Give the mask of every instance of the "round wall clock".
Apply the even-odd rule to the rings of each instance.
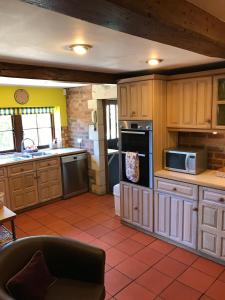
[[[28,92],[24,89],[17,89],[15,92],[14,97],[17,103],[22,104],[22,105],[27,103],[29,100],[29,96]]]

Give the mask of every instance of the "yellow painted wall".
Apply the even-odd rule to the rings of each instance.
[[[0,86],[0,108],[11,107],[56,107],[56,112],[60,112],[61,126],[67,126],[67,122],[66,99],[66,95],[65,97],[62,88],[51,88],[33,87],[11,86]],[[15,101],[14,96],[15,91],[20,88],[25,89],[29,94],[29,102],[25,105],[20,105]]]

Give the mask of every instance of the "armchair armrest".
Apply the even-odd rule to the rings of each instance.
[[[43,251],[49,268],[53,275],[57,277],[69,278],[101,284],[104,284],[105,253],[104,251],[100,249],[77,241],[54,237],[42,237],[43,241]]]

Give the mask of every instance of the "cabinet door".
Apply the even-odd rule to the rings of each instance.
[[[210,203],[206,201],[201,201],[200,199],[199,210],[199,224],[198,245],[198,250],[213,256],[219,256],[219,249],[220,239],[219,241],[217,226],[218,228],[219,206],[216,204]]]
[[[140,118],[139,114],[140,108],[139,110],[140,103],[138,97],[138,87],[139,87],[138,83],[133,83],[129,84],[129,106],[128,104],[129,110],[129,119],[138,119]]]
[[[169,195],[158,192],[155,192],[154,197],[154,228],[156,233],[163,236],[169,237],[170,227],[170,197]]]
[[[139,82],[139,99],[140,115],[140,119],[145,120],[152,120],[153,116],[153,82],[151,81],[141,81],[143,82]]]
[[[189,80],[182,80],[180,84],[182,85],[182,104],[180,108],[181,114],[181,127],[184,128],[194,128],[196,123],[196,83],[195,79],[191,79]]]
[[[118,116],[120,120],[125,120],[129,119],[129,85],[127,84],[120,84],[122,85],[118,85],[118,110],[119,116]]]
[[[9,192],[8,191],[8,180],[6,179],[0,179],[0,192],[3,192],[4,194],[4,205],[9,208],[10,208]]]
[[[182,101],[183,97],[182,84],[180,81],[172,81],[167,83],[167,127],[180,127],[181,123],[181,117],[180,113],[182,110]]]
[[[140,225],[141,223],[140,203],[140,189],[139,187],[131,186],[131,197],[130,199],[132,211],[132,220],[131,218],[132,223],[136,225]]]
[[[120,185],[121,199],[121,217],[124,221],[129,222],[131,222],[132,218],[132,214],[131,199],[130,195],[131,193],[130,189],[130,185],[125,183],[121,183]]]
[[[212,126],[212,77],[202,77],[204,78],[200,78],[196,79],[197,83],[196,88],[196,104],[197,108],[196,109],[197,113],[196,120],[196,128],[201,128],[210,129]]]
[[[152,232],[153,232],[153,190],[141,189],[140,198],[140,212],[141,214],[140,218],[141,222],[141,227],[146,230]]]

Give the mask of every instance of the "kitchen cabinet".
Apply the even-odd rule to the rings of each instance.
[[[37,177],[38,191],[39,201],[42,202],[48,201],[48,200],[60,197],[62,194],[61,174],[60,163],[59,158],[51,158],[38,162],[37,163]]]
[[[199,187],[199,227],[198,250],[202,252],[210,255],[220,259],[224,261],[225,259],[225,191],[223,191],[206,187]]]
[[[118,85],[118,100],[119,116],[119,120],[151,120],[153,115],[153,84],[152,80],[148,80],[144,81],[135,82],[127,83],[123,83]]]
[[[225,129],[225,74],[223,75],[214,76],[213,81],[213,128],[218,129]]]
[[[10,208],[10,202],[9,197],[8,184],[7,173],[7,169],[5,168],[0,168],[0,192],[4,193],[4,205],[9,208]]]
[[[129,223],[150,232],[154,231],[153,230],[153,194],[152,190],[132,184],[124,182],[120,182],[121,198],[121,219],[128,223]]]
[[[169,180],[159,178],[155,178],[155,185],[156,189],[154,195],[154,229],[155,233],[173,240],[186,246],[196,249],[197,239],[197,200],[195,192],[198,186],[194,185]],[[185,196],[185,192],[183,195],[182,190],[187,192],[187,199]]]
[[[8,167],[9,179],[10,198],[11,202],[11,206],[12,210],[16,210],[31,206],[38,203],[37,184],[36,173],[35,169],[31,170],[27,170],[31,168],[32,164],[33,163],[23,163],[25,164],[21,164],[18,166],[14,166]],[[20,168],[21,172],[19,173],[18,171]]]
[[[204,77],[200,78],[196,78],[177,80],[167,82],[167,127],[176,128],[210,129],[212,126],[212,111],[212,77]]]

